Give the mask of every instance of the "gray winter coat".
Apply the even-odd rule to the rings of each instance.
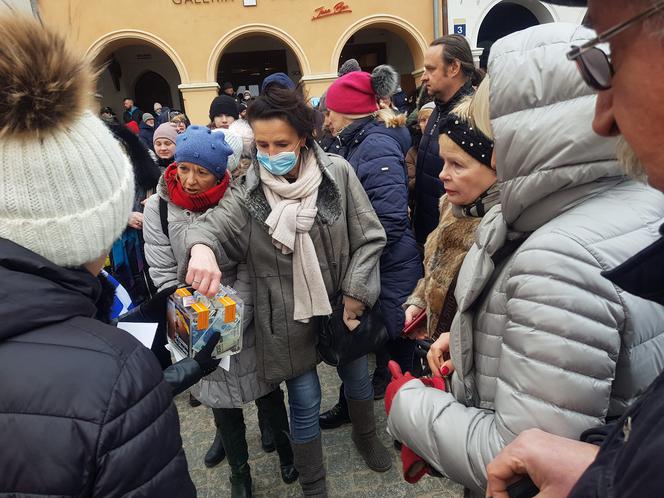
[[[315,367],[318,362],[317,347],[319,320],[313,319],[307,323],[295,322],[293,316],[292,255],[285,255],[275,247],[264,223],[271,211],[262,189],[258,173],[258,165],[255,160],[246,176],[227,193],[216,208],[207,212],[194,223],[186,235],[187,251],[194,245],[200,243],[211,247],[220,259],[224,251],[231,259],[247,262],[253,290],[255,307],[254,314],[257,336],[258,375],[273,383],[296,377]],[[316,221],[309,233],[313,241],[328,294],[331,300],[339,290],[334,288],[333,271],[343,294],[359,300],[368,305],[374,305],[380,292],[379,261],[386,239],[385,233],[361,184],[349,164],[341,157],[324,153],[316,143],[309,143],[309,150],[316,155],[317,162],[323,173],[323,179],[318,192]]]
[[[209,406],[215,408],[241,408],[243,404],[263,396],[274,390],[276,386],[259,379],[256,365],[255,333],[253,323],[253,295],[249,281],[246,264],[237,265],[224,257],[222,261],[223,283],[231,286],[238,291],[245,304],[244,330],[242,351],[231,357],[229,371],[219,368],[211,374],[202,379],[192,391],[198,400]],[[181,208],[171,202],[165,182],[162,175],[155,195],[151,196],[146,204],[144,212],[144,234],[146,259],[150,267],[150,275],[159,290],[178,283],[178,266],[186,262],[185,241],[186,233],[193,222],[201,214]],[[159,212],[159,196],[168,202],[168,237],[163,233]]]
[[[396,396],[388,421],[389,431],[444,474],[479,493],[486,485],[486,465],[522,431],[535,427],[570,438],[619,414],[653,381],[664,365],[664,307],[624,292],[600,275],[658,239],[658,227],[664,215],[664,197],[652,189],[624,178],[615,158],[615,141],[597,137],[591,130],[595,98],[564,55],[571,44],[580,45],[595,34],[572,25],[548,24],[508,36],[493,45],[490,64],[492,125],[495,134],[499,182],[503,182],[500,205],[488,212],[476,232],[476,243],[464,260],[455,294],[460,308],[452,325],[450,353],[456,369],[451,380],[452,394],[425,388],[418,379],[405,385]],[[512,238],[530,234],[526,241],[495,268],[491,257]]]

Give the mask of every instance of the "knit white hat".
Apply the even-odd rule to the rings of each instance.
[[[94,75],[88,62],[73,54],[62,37],[44,28],[31,19],[0,18],[0,32],[6,33],[0,40],[0,128],[0,160],[3,170],[0,180],[0,235],[62,266],[78,266],[102,256],[126,227],[134,196],[134,183],[132,166],[119,144],[103,123],[89,111],[85,111],[93,88]]]
[[[233,154],[228,157],[227,170],[232,173],[238,166],[242,155],[243,147],[243,139],[235,133],[227,129],[220,129],[218,128],[211,131],[216,132],[223,133],[226,141],[233,151]]]

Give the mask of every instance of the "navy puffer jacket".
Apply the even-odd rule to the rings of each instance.
[[[465,96],[473,93],[473,87],[469,81],[447,102],[436,101],[436,107],[430,117],[419,145],[416,167],[415,198],[415,206],[413,214],[413,223],[416,239],[419,244],[424,244],[428,236],[438,225],[440,216],[439,207],[440,199],[445,192],[442,182],[438,179],[443,166],[443,162],[439,155],[439,126],[444,122],[446,117],[452,110]]]
[[[155,127],[147,125],[146,123],[141,121],[139,125],[139,138],[146,148],[153,150],[153,140],[155,129]]]
[[[98,312],[97,305],[103,296],[101,282],[85,270],[63,268],[6,239],[0,238],[0,325],[0,497],[99,497],[118,498],[159,497],[192,498],[197,494],[188,473],[177,412],[172,400],[171,387],[166,383],[153,353],[128,334],[94,318]]]
[[[421,256],[411,229],[408,216],[408,195],[405,156],[412,142],[406,127],[390,128],[372,118],[365,118],[356,121],[345,129],[338,138],[339,151],[349,162],[357,174],[386,233],[387,242],[380,261],[381,292],[379,297],[387,329],[393,339],[398,337],[403,329],[404,321],[404,313],[402,306],[423,274]]]

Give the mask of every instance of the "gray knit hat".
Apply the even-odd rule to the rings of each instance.
[[[89,61],[80,57],[61,35],[40,25],[36,20],[19,16],[0,16],[0,73],[0,161],[4,168],[0,188],[0,235],[36,253],[60,266],[75,267],[95,260],[104,255],[126,227],[134,198],[134,179],[133,168],[122,148],[102,121],[89,111],[94,90],[94,71]]]

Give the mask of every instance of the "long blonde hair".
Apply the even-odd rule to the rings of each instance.
[[[490,77],[486,75],[474,94],[466,97],[452,110],[452,114],[457,115],[466,121],[492,140],[494,139],[491,123],[490,114],[490,100],[489,96],[490,84]]]
[[[399,114],[390,108],[379,109],[375,114],[375,117],[377,121],[383,122],[387,128],[393,128],[405,126],[407,118],[405,114]]]

